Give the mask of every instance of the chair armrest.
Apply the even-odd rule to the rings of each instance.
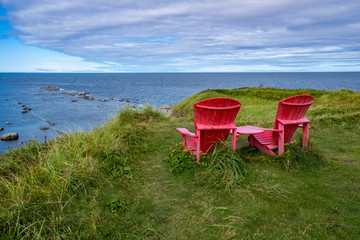
[[[284,130],[276,129],[269,129],[265,128],[265,132],[268,131],[277,132],[281,132]]]
[[[299,124],[298,127],[303,128],[304,128],[303,124]],[[308,126],[309,130],[311,127],[312,126]]]
[[[196,129],[201,130],[227,130],[236,129],[236,125],[233,123],[229,123],[231,124],[214,125],[196,124]]]
[[[178,131],[183,135],[190,136],[195,138],[198,137],[197,135],[189,131],[188,129],[184,128],[176,128],[177,132]]]
[[[281,132],[284,130],[269,128],[264,128],[253,126],[244,126],[248,128],[252,128],[256,130],[258,130],[256,129],[263,130],[265,132],[271,131],[272,132]]]
[[[303,118],[295,120],[289,120],[277,119],[277,121],[284,125],[292,125],[304,123],[310,123],[310,120],[306,119],[308,118],[303,117]]]

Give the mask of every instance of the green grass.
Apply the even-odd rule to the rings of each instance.
[[[208,90],[195,95],[178,104],[170,118],[166,118],[149,107],[135,110],[125,109],[109,123],[90,132],[75,133],[44,143],[31,142],[29,146],[0,155],[0,239],[292,239],[357,239],[360,235],[360,93],[343,90],[330,92],[310,90],[285,90],[265,88],[230,89]],[[280,157],[265,156],[254,148],[245,146],[234,153],[224,150],[218,150],[199,165],[194,165],[189,158],[181,171],[174,173],[174,166],[169,163],[170,147],[182,141],[181,135],[176,131],[175,127],[186,127],[193,130],[192,104],[199,100],[212,97],[231,97],[243,103],[236,121],[237,126],[249,124],[270,127],[273,123],[278,101],[286,97],[303,93],[311,94],[316,102],[310,107],[307,117],[311,120],[310,139],[310,148],[306,151],[294,145],[285,148],[285,154]],[[245,142],[247,136],[243,136],[237,141]]]

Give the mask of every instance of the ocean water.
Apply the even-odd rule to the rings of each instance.
[[[57,131],[66,132],[83,130],[88,131],[95,127],[105,123],[123,107],[129,105],[150,104],[157,108],[165,104],[175,104],[194,94],[206,89],[253,87],[272,87],[288,89],[307,88],[322,90],[330,90],[347,89],[360,92],[360,72],[350,72],[348,73],[138,73],[134,74],[128,73],[111,73],[107,74],[85,73],[73,74],[43,73],[0,73],[0,127],[4,128],[0,135],[11,132],[19,132],[19,140],[9,142],[0,141],[0,152],[19,146],[23,142],[35,139],[41,141],[59,136]],[[48,91],[42,88],[47,86],[53,86],[61,89],[57,91]],[[79,98],[79,93],[87,93],[86,97],[91,99]],[[33,109],[26,113],[22,113],[24,106]],[[48,127],[48,130],[40,130],[40,127]],[[50,126],[48,121],[56,124]],[[12,122],[8,125],[4,122]]]

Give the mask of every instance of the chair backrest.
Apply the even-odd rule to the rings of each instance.
[[[200,124],[209,126],[218,126],[230,124],[233,124],[240,108],[242,103],[230,98],[212,98],[203,100],[194,104],[194,111],[195,131],[197,131],[197,124]],[[200,151],[205,152],[211,151],[213,147],[214,143],[220,142],[227,139],[229,134],[229,130],[208,130],[200,132]]]
[[[274,125],[274,129],[278,129],[278,120],[298,120],[303,118],[308,110],[310,106],[314,101],[312,96],[308,95],[299,95],[293,96],[279,101],[279,103],[277,111]],[[284,142],[289,143],[293,135],[298,127],[298,124],[291,125],[286,125],[284,131]],[[272,144],[277,145],[277,138],[273,137],[272,140]]]

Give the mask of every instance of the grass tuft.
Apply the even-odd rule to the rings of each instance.
[[[281,164],[284,168],[289,169],[294,169],[309,170],[317,168],[325,165],[325,159],[324,157],[314,145],[310,143],[308,147],[307,148],[303,148],[300,144],[292,144],[288,147],[286,151],[281,157]]]
[[[208,166],[204,175],[206,180],[210,183],[217,186],[223,186],[228,189],[234,186],[239,185],[246,175],[246,170],[245,165],[242,159],[239,155],[224,147],[220,148],[221,147],[215,147],[213,152],[206,156],[207,162],[208,162]]]
[[[318,150],[312,142],[310,142],[308,148],[303,148],[301,143],[294,142],[296,143],[286,145],[284,152],[281,156],[265,156],[264,160],[275,164],[280,166],[285,169],[290,170],[290,169],[299,170],[310,170],[317,169],[320,167],[325,166],[325,158],[322,153]]]

